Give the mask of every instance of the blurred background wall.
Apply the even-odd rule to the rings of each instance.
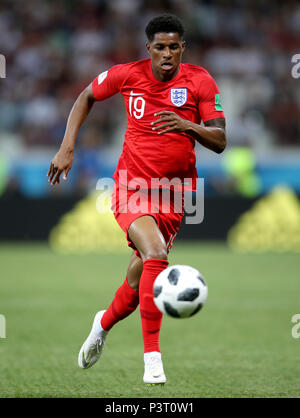
[[[292,0],[266,2],[262,0],[211,1],[207,0],[28,0],[0,0],[0,53],[6,58],[6,78],[0,78],[0,239],[45,239],[61,215],[96,188],[97,178],[112,176],[121,152],[126,124],[125,112],[120,94],[95,105],[80,132],[76,149],[75,161],[67,182],[53,188],[48,185],[46,175],[49,165],[63,138],[67,118],[73,103],[81,91],[101,72],[116,64],[146,58],[144,27],[152,17],[165,12],[172,12],[182,19],[186,28],[187,48],[182,61],[203,66],[213,75],[219,85],[222,103],[227,119],[228,147],[222,155],[215,154],[196,144],[198,177],[205,177],[206,217],[200,229],[185,233],[189,237],[196,233],[199,238],[225,238],[229,228],[244,211],[279,184],[285,185],[296,194],[300,195],[300,80],[292,77],[292,57],[300,51],[300,3]]]

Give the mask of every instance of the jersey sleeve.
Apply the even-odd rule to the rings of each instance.
[[[208,74],[201,82],[199,90],[199,99],[198,108],[202,121],[205,122],[212,119],[219,118],[225,118],[222,107],[220,99],[220,93],[217,85],[213,78]]]
[[[115,94],[119,92],[122,85],[124,81],[126,75],[126,71],[124,71],[124,65],[117,65],[112,67],[108,70],[101,73],[93,80],[92,84],[92,88],[93,94],[96,100],[100,101],[110,97]]]

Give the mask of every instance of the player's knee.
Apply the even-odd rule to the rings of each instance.
[[[127,272],[127,280],[129,285],[133,290],[138,291],[139,287],[139,283],[143,268],[142,260],[140,258],[136,257],[132,259],[128,267]]]
[[[134,291],[138,292],[139,288],[139,285],[140,277],[134,276],[131,275],[129,271],[127,273],[127,280],[129,285]]]
[[[148,259],[158,259],[167,260],[168,256],[167,250],[166,246],[158,246],[160,247],[152,248],[151,248],[144,253],[143,256],[143,261],[147,260]]]

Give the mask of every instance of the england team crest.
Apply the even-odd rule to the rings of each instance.
[[[187,99],[187,89],[185,88],[171,88],[171,99],[172,103],[178,107],[182,106],[186,103]]]

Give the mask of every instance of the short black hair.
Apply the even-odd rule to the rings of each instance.
[[[182,23],[178,17],[174,15],[168,14],[163,14],[165,15],[158,16],[152,19],[148,24],[145,30],[148,40],[152,42],[156,33],[178,33],[181,39],[184,33],[184,28]]]

